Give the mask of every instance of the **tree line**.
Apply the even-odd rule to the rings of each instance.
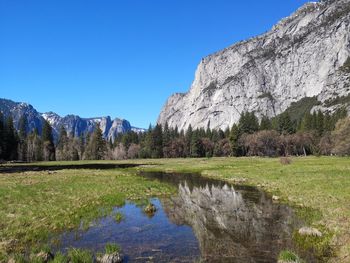
[[[105,140],[98,123],[92,134],[83,134],[78,137],[68,134],[64,127],[60,129],[57,142],[53,141],[52,128],[48,122],[44,120],[41,133],[36,129],[28,133],[26,116],[20,118],[18,132],[14,126],[12,116],[5,118],[0,112],[0,160],[39,161],[66,160],[90,160],[113,159],[142,158],[169,158],[243,156],[272,156],[307,155],[329,155],[333,154],[342,155],[350,155],[350,120],[345,109],[341,108],[332,114],[320,112],[307,113],[299,120],[293,120],[287,111],[273,118],[263,117],[259,120],[254,112],[245,112],[241,114],[239,122],[226,130],[194,129],[190,125],[186,131],[176,128],[170,128],[167,124],[152,126],[144,133],[138,133],[131,131],[117,136],[114,142]]]

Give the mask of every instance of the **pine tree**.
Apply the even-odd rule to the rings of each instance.
[[[26,161],[27,159],[27,136],[28,124],[27,119],[25,115],[24,115],[20,118],[19,123],[19,140],[18,155],[18,159],[22,161]]]
[[[4,160],[4,148],[5,144],[4,139],[4,121],[2,112],[0,110],[0,162],[3,158]]]
[[[311,116],[310,112],[306,112],[302,120],[301,126],[300,130],[303,131],[311,131],[313,129],[312,120],[312,114]]]
[[[159,124],[157,124],[153,130],[152,133],[152,140],[151,157],[154,158],[162,158],[163,156],[163,135],[162,126]]]
[[[4,143],[3,152],[4,150],[3,156],[5,160],[17,160],[18,146],[18,141],[19,141],[17,133],[14,127],[13,119],[12,116],[9,116],[6,121],[5,125],[4,126],[3,137]]]
[[[330,112],[326,112],[325,116],[324,117],[324,130],[325,132],[329,132],[333,130],[334,129],[332,121],[332,116],[328,113]]]
[[[94,159],[98,160],[102,160],[104,157],[107,149],[106,148],[106,143],[104,139],[103,138],[102,131],[99,124],[97,124],[91,140],[93,145],[93,153]]]
[[[295,132],[295,123],[293,123],[288,112],[283,112],[285,113],[280,114],[277,119],[277,125],[278,131],[282,134],[291,134]]]
[[[169,147],[170,143],[172,139],[171,136],[171,132],[169,128],[167,121],[164,126],[163,135],[163,139],[162,137],[163,143],[163,148],[165,148]]]
[[[231,149],[233,156],[238,156],[239,154],[239,147],[238,142],[240,135],[240,131],[238,125],[234,124],[231,129],[230,134],[229,141],[230,139]]]
[[[272,125],[271,121],[267,116],[263,116],[261,120],[259,130],[270,130],[272,129]]]
[[[53,161],[56,159],[55,156],[55,148],[53,139],[52,128],[48,121],[44,120],[42,130],[42,136],[43,148],[44,160],[47,161]]]
[[[200,134],[199,130],[194,130],[196,131],[193,131],[191,139],[191,145],[190,150],[191,148],[190,156],[193,157],[203,157],[205,154],[205,152],[202,146],[200,138]]]
[[[257,117],[256,117],[254,112],[248,113],[250,112],[244,112],[246,113],[242,113],[240,118],[239,121],[239,125],[238,123],[239,128],[242,133],[246,133],[251,134],[259,130],[259,122]]]
[[[187,130],[186,129],[185,140],[185,144],[186,142],[185,149],[185,155],[188,157],[190,157],[191,153],[191,144],[192,136],[193,132],[191,124],[190,124]]]
[[[317,114],[316,129],[319,136],[323,136],[322,135],[324,132],[324,116],[323,112],[319,110]]]
[[[63,124],[60,129],[58,141],[56,149],[57,153],[57,160],[70,160],[69,155],[68,145],[69,143],[67,132],[64,127]]]
[[[317,130],[317,113],[314,111],[312,115],[311,128],[311,130]]]

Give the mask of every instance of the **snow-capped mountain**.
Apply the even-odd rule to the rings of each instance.
[[[19,121],[22,116],[26,116],[28,121],[28,132],[36,128],[41,132],[42,124],[44,119],[48,121],[52,127],[54,137],[57,138],[62,125],[66,129],[69,134],[73,134],[75,136],[79,136],[82,134],[90,133],[94,130],[96,123],[99,123],[105,139],[114,141],[115,137],[120,133],[125,133],[129,131],[141,132],[145,131],[144,129],[133,127],[130,124],[128,120],[116,118],[112,120],[110,116],[90,118],[82,118],[76,115],[69,115],[62,117],[55,113],[54,112],[40,113],[31,105],[26,103],[20,103],[5,99],[0,99],[0,111],[6,116],[12,115],[16,129],[18,126]]]

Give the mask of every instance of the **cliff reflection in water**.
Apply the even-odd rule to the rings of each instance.
[[[179,225],[187,225],[191,226],[199,243],[202,261],[211,262],[275,262],[279,252],[284,249],[293,247],[291,239],[293,228],[293,213],[291,209],[283,205],[273,203],[270,197],[253,187],[232,186],[213,180],[208,180],[195,175],[153,173],[146,176],[160,179],[178,185],[178,195],[169,198],[161,199],[162,206],[170,221]]]

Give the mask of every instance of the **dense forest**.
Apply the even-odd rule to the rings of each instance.
[[[27,133],[27,120],[23,115],[16,130],[11,115],[6,118],[0,113],[0,160],[14,160],[30,162],[34,161],[71,160],[78,160],[82,159],[91,160],[139,158],[158,158],[244,156],[268,156],[313,155],[350,155],[350,120],[345,109],[339,109],[333,114],[325,114],[320,111],[306,114],[298,120],[293,120],[287,111],[271,119],[264,117],[259,121],[254,112],[248,112],[242,113],[239,122],[229,129],[224,130],[194,129],[190,126],[185,132],[165,126],[158,125],[151,127],[144,133],[129,132],[118,136],[114,142],[104,140],[100,126],[96,125],[95,131],[91,134],[83,134],[79,137],[73,137],[62,126],[56,143],[52,134],[52,128],[48,122],[44,122],[41,135],[37,129]]]

